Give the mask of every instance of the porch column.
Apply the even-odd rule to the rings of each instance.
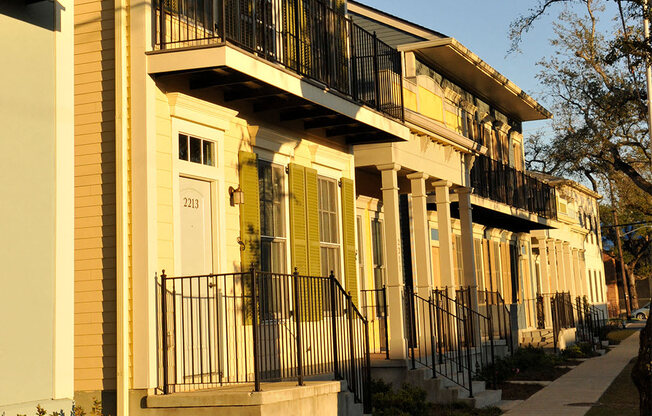
[[[549,249],[546,238],[538,239],[539,257],[540,280],[537,292],[539,294],[551,293],[551,274],[549,264],[550,259],[549,253]],[[545,297],[544,298],[543,308],[544,314],[545,327],[551,327],[552,323],[549,299]]]
[[[463,272],[464,281],[460,283],[471,288],[471,306],[475,311],[478,307],[478,299],[477,297],[478,283],[476,279],[476,269],[474,247],[472,213],[471,198],[472,188],[466,187],[455,189],[458,196],[461,233]]]
[[[588,277],[586,269],[585,250],[583,249],[578,250],[579,260],[579,275],[582,282],[582,285],[584,289],[582,296],[586,296],[589,297],[590,295],[589,290],[590,292],[590,286],[588,280],[587,282]]]
[[[570,243],[568,242],[563,242],[562,246],[563,250],[564,261],[565,275],[565,280],[568,292],[569,290],[572,295],[570,296],[577,296],[578,291],[575,284],[573,263],[571,254]]]
[[[406,349],[404,327],[404,308],[403,293],[404,285],[401,258],[400,228],[399,219],[399,202],[397,172],[402,167],[394,163],[376,166],[381,171],[383,208],[384,212],[386,252],[389,254],[386,260],[387,282],[388,331],[390,358],[395,359],[404,359],[406,355]]]
[[[583,280],[581,277],[580,265],[579,256],[579,250],[576,248],[572,248],[572,258],[575,284],[577,293],[576,296],[584,296],[586,293],[585,285]]]
[[[557,254],[555,240],[553,239],[547,239],[546,244],[548,248],[550,271],[549,276],[549,287],[550,293],[554,293],[560,290],[559,288],[558,267]]]
[[[440,272],[440,280],[442,285],[448,287],[448,295],[453,298],[455,297],[455,284],[456,286],[453,264],[452,238],[453,238],[451,225],[450,204],[450,197],[449,193],[452,183],[449,181],[441,180],[433,183],[435,187],[435,198],[437,209],[439,240]]]
[[[415,250],[414,255],[416,267],[416,279],[415,281],[416,291],[421,297],[428,298],[430,294],[432,283],[432,277],[430,257],[430,250],[429,227],[427,218],[425,181],[429,176],[421,172],[416,172],[406,176],[411,182],[412,206],[413,226]]]

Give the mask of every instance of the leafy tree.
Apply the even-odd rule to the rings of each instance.
[[[534,137],[534,146],[527,150],[529,168],[546,172],[585,177],[596,187],[598,175],[621,174],[639,189],[652,196],[652,154],[648,137],[646,93],[644,71],[646,46],[640,31],[640,16],[634,12],[637,1],[632,0],[622,11],[622,24],[610,38],[599,30],[600,17],[604,14],[604,3],[599,0],[548,0],[539,2],[536,8],[512,24],[512,38],[516,43],[536,19],[556,3],[583,4],[585,13],[579,16],[567,8],[561,11],[558,22],[554,24],[555,37],[551,42],[555,49],[555,55],[541,61],[542,70],[538,77],[548,92],[555,118],[553,125],[554,135],[547,143],[540,137]]]
[[[512,50],[517,50],[523,36],[541,16],[560,5],[583,7],[584,12],[581,17],[564,7],[557,22],[554,26],[555,36],[551,43],[556,47],[555,55],[543,61],[540,79],[549,92],[556,119],[553,123],[554,134],[549,142],[535,137],[534,145],[527,153],[529,168],[537,168],[551,173],[586,177],[598,191],[599,177],[605,177],[617,184],[619,198],[615,201],[623,219],[650,219],[652,188],[652,155],[647,116],[647,89],[645,83],[645,65],[652,62],[652,48],[649,39],[645,39],[642,28],[643,15],[652,19],[651,10],[644,7],[645,0],[614,0],[618,11],[611,16],[617,27],[612,32],[599,30],[599,18],[605,14],[605,0],[537,0],[535,7],[515,21],[511,27]],[[639,389],[640,415],[652,415],[652,319],[648,319],[645,330],[641,333],[639,356],[631,376]],[[625,239],[625,256],[631,281],[640,272],[642,253],[649,249],[649,235],[638,230]],[[603,214],[602,219],[607,220],[611,216]]]

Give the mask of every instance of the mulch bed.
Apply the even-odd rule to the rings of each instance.
[[[543,385],[537,384],[518,384],[506,382],[505,383],[499,384],[498,388],[502,390],[502,400],[524,400],[528,398],[544,387]]]
[[[520,372],[511,378],[514,380],[545,381],[550,381],[554,380],[558,378],[566,373],[571,370],[570,368],[548,367],[550,368],[536,369],[528,369]]]

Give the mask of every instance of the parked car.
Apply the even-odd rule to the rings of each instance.
[[[644,306],[636,310],[632,311],[632,318],[642,319],[646,319],[649,317],[650,307],[650,303],[649,303]]]

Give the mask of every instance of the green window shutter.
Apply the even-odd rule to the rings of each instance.
[[[260,260],[260,208],[257,157],[254,153],[239,151],[239,167],[240,185],[244,198],[244,203],[240,205],[240,219],[241,239],[244,244],[244,249],[241,253],[242,270],[247,271],[251,268],[259,268]]]
[[[356,255],[355,232],[355,193],[353,180],[345,178],[341,178],[342,206],[342,224],[343,246],[344,274],[347,291],[350,291],[354,304],[358,305],[358,293],[357,278]]]
[[[305,182],[306,186],[305,190],[306,206],[307,230],[309,275],[314,276],[321,276],[321,269],[320,236],[319,229],[319,217],[318,186],[317,172],[315,169],[305,168]]]
[[[260,265],[260,208],[258,174],[257,158],[256,154],[249,152],[239,151],[239,171],[240,187],[243,193],[244,199],[244,203],[240,205],[240,236],[241,240],[244,244],[244,250],[241,251],[241,263],[242,271],[247,272],[250,268],[254,268],[258,269]],[[243,317],[245,325],[252,325],[252,311],[253,311],[251,299],[251,283],[248,281],[243,290],[245,296]]]
[[[321,276],[321,256],[319,226],[318,184],[317,173],[316,169],[305,168],[305,196],[306,206],[307,242],[308,268],[308,274],[311,276]],[[304,309],[307,320],[314,321],[321,320],[323,315],[322,288],[321,280],[315,279],[303,285],[302,292],[308,296],[304,296]]]
[[[305,207],[305,167],[294,164],[289,164],[289,202],[290,224],[290,243],[292,271],[296,268],[300,274],[308,274],[307,239],[306,212]]]

